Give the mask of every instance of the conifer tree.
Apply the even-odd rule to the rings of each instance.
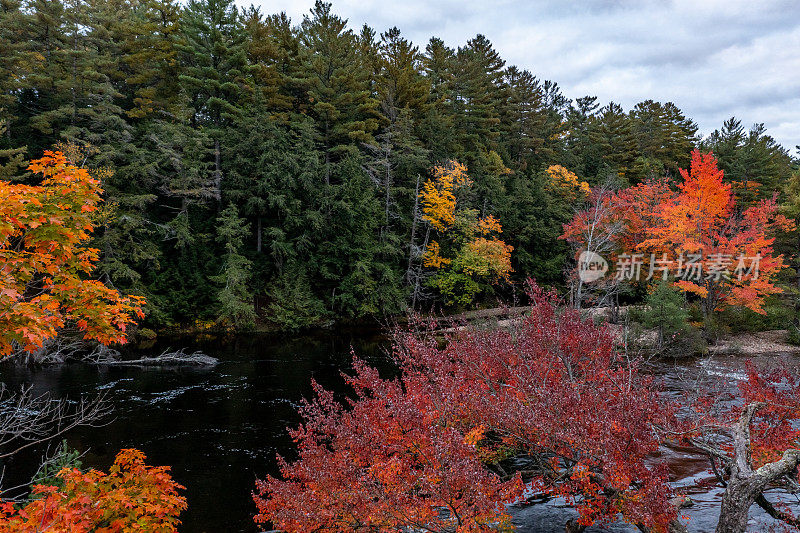
[[[237,208],[232,204],[225,208],[217,219],[217,242],[222,243],[223,251],[222,270],[220,274],[212,277],[212,281],[220,285],[217,295],[219,306],[217,313],[218,321],[227,326],[239,329],[245,329],[254,326],[255,314],[252,303],[252,297],[248,289],[252,265],[250,261],[241,254],[244,239],[249,233],[246,223],[239,217]]]
[[[373,134],[379,126],[378,102],[371,93],[369,71],[365,70],[359,54],[358,38],[347,26],[347,21],[332,13],[330,4],[317,0],[309,15],[305,16],[300,27],[300,61],[298,76],[308,102],[308,114],[314,118],[320,150],[324,158],[324,183],[330,186],[335,164],[351,156],[358,155],[360,143],[374,143]]]
[[[508,112],[503,119],[503,135],[502,142],[509,157],[509,164],[516,170],[524,170],[536,165],[545,157],[553,155],[545,152],[544,126],[546,119],[545,111],[543,107],[543,95],[540,82],[528,70],[520,70],[514,65],[505,70],[505,81],[509,88]]]
[[[650,100],[646,100],[637,104],[630,113],[633,133],[637,142],[638,157],[635,173],[639,179],[667,174],[674,177],[678,176],[678,169],[688,167],[691,152],[696,142],[697,125],[683,114],[681,110],[671,102],[664,104]]]
[[[635,183],[639,177],[635,175],[634,166],[636,155],[636,140],[633,136],[631,120],[618,104],[611,102],[599,110],[595,128],[592,133],[592,138],[602,156],[602,160],[605,164],[606,168],[619,177],[623,182],[631,184]]]
[[[725,181],[732,184],[737,200],[745,207],[759,200],[771,197],[773,192],[783,190],[792,172],[791,159],[786,149],[780,146],[771,136],[767,135],[763,124],[755,124],[747,133],[740,121],[733,117],[725,121],[721,129],[715,131],[701,142],[702,150],[713,151],[718,160],[720,166],[724,171]]]
[[[184,42],[179,47],[184,72],[180,77],[182,86],[189,96],[192,114],[191,123],[193,127],[205,129],[213,144],[213,196],[220,200],[223,186],[222,158],[222,145],[226,136],[226,129],[242,115],[240,106],[247,68],[245,32],[236,6],[232,0],[190,0],[185,9],[182,24]]]
[[[455,51],[449,47],[440,39],[433,37],[427,44],[422,60],[423,71],[430,88],[427,110],[420,124],[419,135],[425,147],[430,150],[433,161],[444,161],[453,157],[456,151],[457,134],[454,127],[456,114],[456,102],[454,94],[455,64]]]

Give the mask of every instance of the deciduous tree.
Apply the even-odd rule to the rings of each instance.
[[[45,157],[31,162],[28,169],[44,178],[40,186],[14,185],[0,180],[0,203],[3,207],[0,213],[0,315],[0,355],[7,355],[18,345],[28,351],[34,350],[68,323],[75,326],[84,333],[85,338],[105,343],[125,342],[127,328],[137,317],[141,318],[143,300],[135,296],[124,296],[99,281],[87,278],[92,272],[98,259],[98,250],[87,246],[93,227],[93,217],[101,202],[102,189],[98,180],[92,178],[87,171],[68,163],[62,152],[46,152]]]
[[[146,531],[156,533],[174,533],[180,524],[179,515],[187,507],[185,498],[178,493],[183,487],[171,479],[168,467],[151,467],[146,465],[144,453],[134,449],[126,449],[119,452],[108,473],[92,470],[84,473],[76,469],[64,469],[58,475],[63,481],[62,486],[35,485],[32,502],[18,509],[11,503],[0,503],[0,533],[30,533],[45,531],[69,533]]]
[[[514,469],[524,469],[527,494],[542,497],[564,496],[580,510],[580,525],[615,522],[619,517],[653,531],[664,531],[675,517],[665,467],[650,460],[661,442],[657,427],[672,424],[672,405],[659,395],[652,379],[640,375],[635,364],[616,353],[611,335],[573,310],[561,308],[553,292],[547,292],[531,286],[532,311],[513,329],[461,330],[449,336],[444,348],[431,330],[417,329],[396,332],[394,352],[403,374],[396,380],[381,379],[377,371],[356,360],[356,375],[347,380],[357,393],[348,410],[335,400],[333,394],[317,387],[318,399],[303,406],[304,423],[291,433],[300,450],[297,462],[281,461],[282,479],[269,477],[258,485],[256,521],[293,532],[318,530],[351,531],[399,530],[408,527],[431,531],[495,532],[508,522],[502,503],[519,499],[522,487]]]

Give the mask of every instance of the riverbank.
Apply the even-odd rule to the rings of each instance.
[[[786,354],[800,354],[800,346],[788,343],[788,330],[772,330],[760,332],[731,334],[723,336],[715,343],[709,347],[709,353],[715,355],[736,355],[751,356],[781,353]]]

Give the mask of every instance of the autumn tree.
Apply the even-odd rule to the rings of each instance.
[[[797,468],[800,464],[800,450],[797,445],[800,434],[797,423],[800,418],[800,377],[796,370],[780,364],[769,368],[759,368],[752,362],[746,362],[746,378],[738,381],[735,390],[729,392],[708,384],[702,384],[693,414],[687,421],[681,437],[690,444],[700,449],[708,458],[717,482],[723,487],[720,517],[716,529],[717,533],[743,533],[747,528],[750,507],[755,504],[775,520],[791,527],[800,526],[800,518],[790,510],[785,499],[766,498],[765,493],[770,487],[783,487],[793,492],[798,482]]]
[[[143,315],[141,308],[144,300],[135,296],[124,296],[99,281],[87,278],[92,272],[98,259],[98,250],[87,246],[94,224],[94,216],[101,202],[102,189],[98,180],[92,178],[87,171],[68,163],[62,152],[46,152],[45,157],[31,162],[28,170],[44,178],[40,186],[15,185],[0,181],[0,198],[3,208],[0,214],[0,255],[3,267],[0,271],[0,342],[0,354],[8,355],[17,347],[33,352],[67,324],[77,327],[85,337],[103,343],[125,342],[127,327]]]
[[[176,532],[180,521],[177,516],[186,508],[186,499],[178,494],[183,487],[171,479],[168,467],[151,467],[146,465],[144,453],[134,449],[126,449],[119,452],[108,473],[92,470],[85,472],[75,469],[65,469],[58,473],[61,482],[59,486],[35,485],[31,502],[19,507],[9,502],[0,503],[0,532],[30,533],[42,531],[85,533],[97,531],[118,532],[139,530],[162,533]]]
[[[777,196],[763,200],[744,210],[737,210],[731,186],[723,182],[723,171],[718,168],[715,156],[694,151],[689,170],[680,170],[682,181],[674,191],[664,180],[650,180],[594,200],[588,210],[577,213],[572,222],[566,225],[562,237],[585,250],[592,230],[597,229],[609,234],[607,251],[609,261],[625,258],[630,262],[636,253],[643,265],[636,281],[647,281],[673,275],[676,286],[702,299],[704,313],[708,317],[722,305],[739,305],[763,314],[764,297],[782,291],[774,284],[775,276],[783,267],[783,258],[772,250],[775,232],[793,229],[794,225],[778,212]],[[592,214],[603,211],[601,219]]]
[[[495,531],[509,522],[502,504],[520,498],[522,487],[514,470],[524,470],[526,494],[539,498],[562,496],[579,509],[579,525],[605,524],[622,518],[641,527],[663,532],[675,517],[665,466],[650,461],[661,442],[657,428],[670,425],[672,405],[661,398],[652,380],[639,374],[636,367],[615,352],[611,335],[574,311],[562,308],[553,294],[532,286],[530,293],[532,312],[510,330],[462,330],[449,336],[443,348],[433,331],[415,328],[395,333],[394,354],[403,374],[396,380],[381,380],[377,371],[357,361],[355,376],[348,379],[357,396],[348,410],[317,386],[318,399],[303,406],[304,423],[291,433],[299,449],[299,459],[293,462],[281,460],[282,479],[269,477],[258,484],[256,521],[292,532],[322,529],[357,531],[394,530],[411,527],[432,531]]]
[[[549,184],[552,189],[558,194],[563,195],[572,201],[588,196],[591,192],[591,188],[587,182],[579,180],[576,174],[572,172],[560,165],[551,165],[546,171],[551,180]]]
[[[259,513],[254,520],[291,532],[327,529],[338,531],[400,530],[406,527],[423,527],[430,532],[461,531],[490,531],[495,524],[509,523],[510,519],[502,510],[500,502],[516,500],[522,488],[518,478],[503,482],[498,475],[484,469],[473,444],[464,433],[447,422],[444,410],[437,408],[418,386],[408,389],[399,382],[381,380],[376,370],[357,362],[357,374],[348,380],[358,393],[358,399],[349,410],[335,401],[333,395],[317,386],[318,399],[303,406],[304,424],[291,433],[298,447],[299,459],[291,463],[279,458],[283,479],[270,477],[258,482],[255,498]]]
[[[689,254],[700,255],[703,259],[704,272],[694,278],[678,280],[677,285],[685,291],[698,295],[702,299],[704,312],[708,317],[722,304],[744,306],[763,315],[764,297],[782,291],[773,283],[775,274],[784,267],[783,256],[773,254],[774,232],[790,230],[794,227],[784,216],[778,213],[777,196],[763,200],[739,213],[735,209],[735,201],[730,185],[723,183],[723,171],[718,168],[715,156],[694,151],[690,170],[680,170],[683,180],[675,197],[659,206],[657,226],[650,228],[651,237],[640,244],[641,249],[652,246],[656,249],[671,252],[678,262],[675,268],[681,268],[680,260]]]
[[[476,210],[460,207],[457,196],[463,193],[471,184],[466,167],[452,160],[448,165],[433,168],[434,180],[428,180],[419,194],[423,221],[428,223],[434,235],[426,244],[422,265],[437,272],[428,283],[443,295],[448,305],[467,305],[481,289],[480,283],[493,284],[509,280],[511,269],[510,257],[513,248],[498,238],[503,229],[498,220],[491,215],[479,217]]]

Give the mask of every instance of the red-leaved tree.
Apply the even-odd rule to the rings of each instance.
[[[277,529],[294,532],[325,531],[397,531],[405,527],[418,527],[430,532],[466,532],[489,531],[508,520],[501,503],[519,498],[522,488],[518,478],[504,481],[483,467],[474,447],[417,386],[409,382],[381,380],[376,371],[356,362],[356,376],[349,379],[357,393],[357,400],[347,409],[335,401],[331,393],[316,386],[318,398],[302,407],[304,423],[291,433],[301,456],[291,464],[279,458],[283,479],[269,477],[257,483],[258,492],[254,497],[259,513],[255,518],[258,523],[270,522]]]
[[[787,504],[796,498],[788,497],[768,500],[764,494],[767,489],[781,487],[793,494],[800,484],[798,469],[800,459],[800,370],[780,364],[768,369],[757,368],[752,362],[746,362],[747,377],[737,383],[737,392],[719,394],[714,387],[700,387],[701,395],[682,435],[692,445],[700,449],[708,456],[712,470],[725,490],[722,497],[720,517],[716,531],[720,533],[743,533],[747,528],[750,507],[755,503],[776,520],[795,527],[800,527],[800,518],[788,508]]]
[[[672,420],[672,405],[660,397],[653,382],[639,374],[637,366],[615,352],[611,335],[573,310],[562,308],[553,292],[545,292],[532,283],[530,292],[532,313],[511,330],[461,330],[449,336],[443,348],[431,329],[397,332],[394,352],[403,374],[396,380],[382,380],[376,371],[357,361],[355,377],[349,379],[358,396],[348,409],[336,402],[331,394],[318,388],[319,398],[303,407],[304,424],[291,433],[299,448],[299,460],[289,463],[281,460],[282,479],[269,477],[258,485],[256,520],[286,531],[396,531],[406,526],[428,531],[493,531],[509,521],[502,505],[521,497],[520,475],[525,479],[527,496],[546,497],[564,496],[578,508],[580,525],[612,522],[620,517],[653,530],[666,530],[677,514],[671,503],[665,467],[651,460],[661,440],[656,427],[666,427]]]
[[[657,263],[655,271],[657,280],[663,272],[671,273],[680,289],[696,295],[702,300],[704,314],[709,315],[724,305],[739,305],[763,314],[764,297],[782,291],[774,283],[776,274],[784,267],[782,256],[775,254],[773,247],[776,232],[793,230],[795,225],[778,212],[776,197],[761,201],[743,210],[736,208],[736,199],[730,185],[723,182],[723,173],[713,155],[693,151],[690,169],[680,171],[681,180],[673,191],[664,180],[647,182],[604,195],[594,194],[587,209],[577,213],[571,222],[564,226],[562,237],[578,249],[596,252],[613,261],[625,254],[629,257],[640,253],[645,263],[641,281],[651,274],[648,263],[651,256]],[[596,249],[598,238],[602,238],[603,249]]]

